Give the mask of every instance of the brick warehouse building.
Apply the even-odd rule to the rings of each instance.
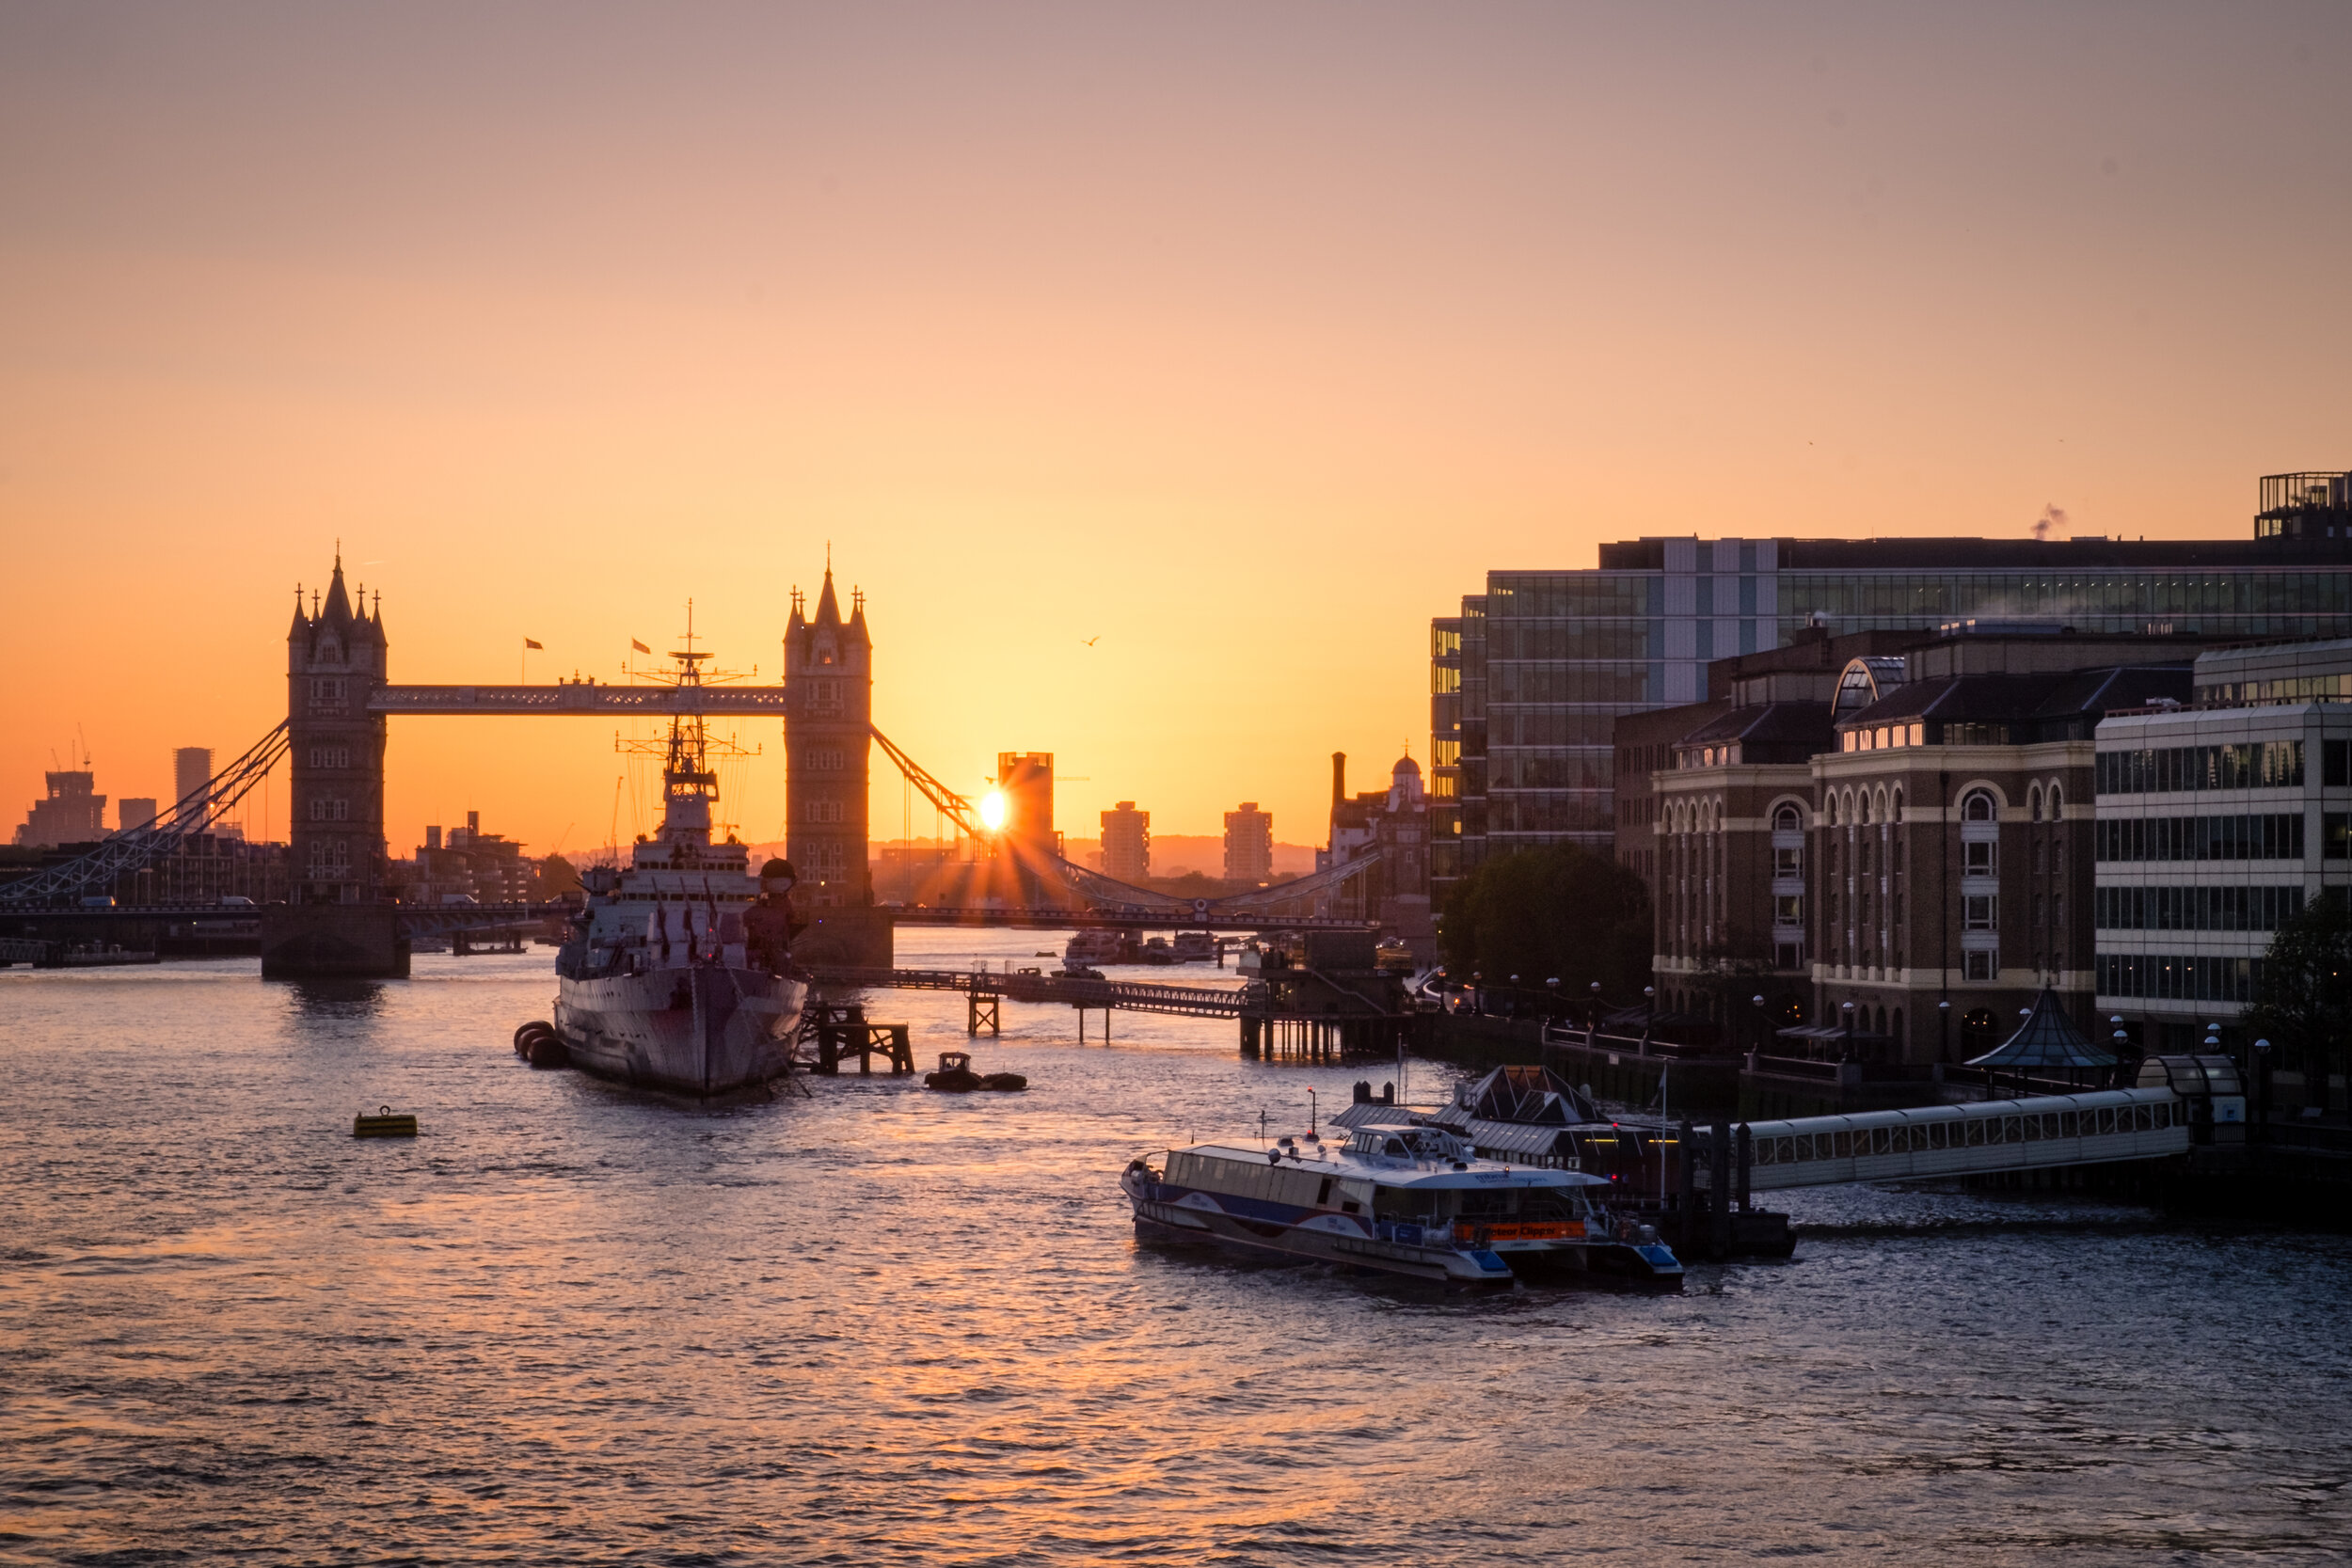
[[[2194,637],[2090,638],[2055,628],[1955,632],[1923,641],[1900,656],[1854,652],[1820,695],[1822,656],[1787,650],[1724,663],[1733,705],[1692,705],[1692,725],[1651,778],[1650,837],[1658,928],[1654,960],[1661,1009],[1712,1017],[1741,1043],[1757,1043],[1767,1026],[1851,1027],[1861,1053],[1912,1062],[1964,1059],[1996,1044],[2046,982],[2088,1028],[2093,1010],[2091,810],[2094,728],[2106,711],[2188,696]],[[1828,640],[1831,656],[1866,645],[1859,638]]]

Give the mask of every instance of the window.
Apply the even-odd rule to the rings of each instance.
[[[312,677],[310,682],[310,700],[311,711],[315,713],[341,712],[347,701],[347,680],[342,677]]]
[[[1997,897],[1993,895],[1969,895],[1963,897],[1963,929],[1973,931],[1992,931],[1996,929]]]
[[[1997,808],[1993,796],[1988,791],[1979,790],[1968,794],[1963,801],[1963,820],[1969,822],[1992,822],[1997,820]]]
[[[1800,814],[1793,805],[1782,805],[1774,814],[1773,826],[1774,832],[1800,832],[1803,825]]]
[[[1995,844],[1988,840],[1963,843],[1963,868],[1964,876],[1990,876],[1995,874]]]
[[[2323,787],[2352,787],[2352,740],[2328,740],[2323,743]]]
[[[2094,848],[2100,861],[2185,861],[2302,860],[2304,853],[2305,817],[2298,812],[2243,816],[2111,818],[2095,824]]]
[[[843,819],[843,804],[837,800],[812,800],[807,803],[804,816],[806,821],[817,824],[828,824],[840,823]]]
[[[310,801],[310,819],[315,822],[339,821],[349,821],[349,800],[339,798],[315,798]]]
[[[1963,977],[1968,980],[1977,981],[1993,980],[1998,977],[1996,956],[1992,950],[1979,949],[1963,952]]]
[[[314,746],[309,749],[309,767],[313,769],[326,770],[343,770],[351,767],[349,747]]]
[[[841,714],[842,708],[842,681],[837,678],[816,678],[808,681],[809,692],[807,702],[808,710],[812,716],[829,716]],[[829,657],[825,662],[831,663]]]
[[[1795,847],[1775,848],[1773,865],[1774,875],[1778,877],[1796,877],[1802,875],[1803,850]]]
[[[804,749],[803,755],[803,766],[811,771],[837,771],[845,768],[845,753],[838,748],[809,747]]]

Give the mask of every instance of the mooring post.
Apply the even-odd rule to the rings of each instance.
[[[1696,1240],[1697,1232],[1691,1220],[1696,1202],[1696,1165],[1692,1157],[1695,1132],[1691,1121],[1686,1119],[1679,1124],[1677,1159],[1678,1168],[1677,1196],[1678,1217],[1677,1245],[1688,1251]]]
[[[1730,1180],[1731,1145],[1730,1129],[1726,1120],[1717,1119],[1711,1128],[1709,1213],[1712,1228],[1713,1256],[1719,1259],[1729,1255],[1731,1237]]]
[[[1737,1129],[1738,1186],[1737,1194],[1740,1210],[1744,1213],[1752,1211],[1752,1180],[1753,1141],[1750,1124],[1743,1121]]]

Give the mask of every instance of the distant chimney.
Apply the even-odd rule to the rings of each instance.
[[[1332,755],[1332,787],[1331,801],[1335,813],[1345,800],[1345,752],[1336,751]]]
[[[467,815],[467,829],[469,840],[479,836],[479,811],[469,811]]]

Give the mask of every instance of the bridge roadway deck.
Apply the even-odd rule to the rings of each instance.
[[[1240,1018],[1250,1008],[1243,990],[1131,982],[1058,979],[1038,974],[980,971],[823,967],[810,972],[819,990],[907,989],[961,992],[1027,1002],[1200,1017]]]

